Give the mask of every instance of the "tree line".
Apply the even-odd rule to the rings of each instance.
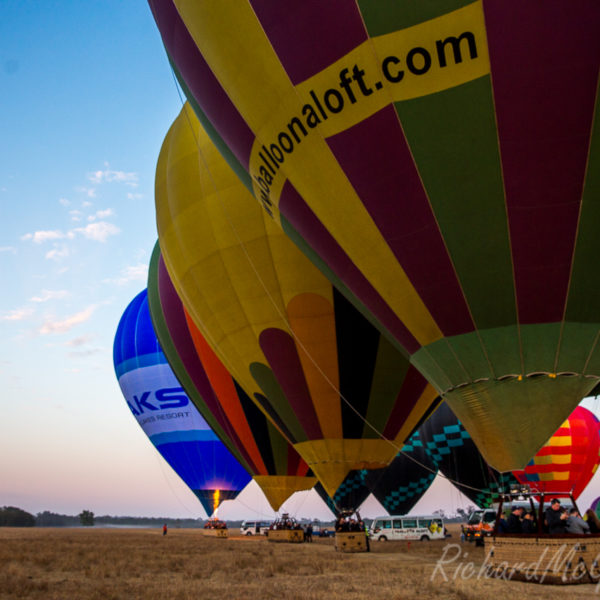
[[[43,511],[34,515],[18,507],[6,506],[0,508],[0,527],[70,527],[104,525],[161,527],[166,523],[169,527],[194,528],[202,527],[202,519],[178,519],[167,517],[148,517],[114,516],[107,515],[97,516],[91,511],[85,509],[77,516],[56,513],[49,511]]]

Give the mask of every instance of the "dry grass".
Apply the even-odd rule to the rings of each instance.
[[[270,544],[263,539],[232,537],[226,540],[203,537],[200,530],[170,530],[165,538],[159,530],[119,529],[21,529],[0,528],[0,599],[25,598],[39,600],[65,599],[92,600],[134,599],[155,600],[220,599],[285,600],[342,599],[468,599],[497,600],[504,597],[545,599],[594,597],[595,586],[587,585],[562,587],[483,579],[451,579],[455,566],[444,568],[449,581],[444,581],[440,573],[431,581],[436,563],[444,551],[445,542],[420,543],[372,542],[373,552],[366,554],[339,554],[334,551],[333,540],[317,540],[312,544]],[[484,550],[465,543],[461,569],[471,560],[477,569],[484,561]],[[456,535],[449,541],[458,542]]]

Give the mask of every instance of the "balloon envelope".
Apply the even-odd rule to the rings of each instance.
[[[515,471],[514,474],[521,483],[528,484],[535,490],[551,492],[569,492],[576,500],[584,490],[594,475],[600,463],[600,423],[592,412],[579,405],[569,417],[537,453],[523,471]]]
[[[294,445],[331,496],[351,469],[382,467],[388,464],[436,398],[435,392],[401,354],[328,281],[258,206],[214,146],[187,105],[168,132],[159,157],[156,179],[156,203],[159,240],[164,261],[175,288],[191,318],[237,382]]]
[[[144,290],[134,298],[123,313],[116,332],[113,351],[114,367],[121,390],[132,413],[152,443],[167,462],[199,499],[208,516],[212,515],[222,501],[235,498],[250,480],[250,476],[213,432],[188,398],[167,362],[154,332],[148,307],[147,291]]]
[[[407,514],[427,491],[437,474],[437,467],[431,460],[424,448],[418,433],[415,432],[387,467],[380,469],[351,471],[336,491],[333,497],[329,496],[319,483],[315,488],[317,492],[334,514],[338,515],[345,509],[356,509],[364,502],[371,492],[389,514]]]
[[[193,107],[234,168],[265,209],[313,259],[317,254],[334,282],[345,285],[448,402],[490,464],[501,471],[522,468],[600,378],[600,290],[592,274],[600,251],[598,197],[600,190],[600,111],[598,107],[600,5],[596,0],[536,2],[513,0],[450,0],[446,2],[313,2],[294,0],[284,3],[247,0],[234,3],[193,0],[148,0],[168,53]]]
[[[429,488],[436,476],[438,467],[431,459],[424,448],[419,432],[415,432],[409,439],[400,452],[389,465],[382,471],[381,476],[375,472],[368,474],[368,483],[375,497],[389,513],[399,515],[408,514]]]
[[[209,422],[219,437],[238,458],[265,494],[273,510],[278,511],[280,507],[294,492],[312,488],[317,480],[310,472],[307,465],[289,443],[235,382],[187,315],[167,272],[157,243],[154,250],[150,266],[148,284],[150,309],[154,327],[172,367],[177,374],[191,400],[200,412]]]
[[[458,489],[478,506],[482,508],[490,507],[497,498],[500,491],[508,492],[511,485],[518,483],[515,477],[510,473],[500,473],[488,465],[475,444],[469,433],[451,410],[447,403],[442,403],[419,429],[419,437],[431,461],[436,464],[442,474],[455,484]]]

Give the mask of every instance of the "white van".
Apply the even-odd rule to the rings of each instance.
[[[243,521],[240,529],[240,533],[247,536],[254,535],[267,535],[272,521]]]
[[[445,535],[444,521],[441,517],[432,515],[422,516],[404,516],[395,516],[379,517],[374,519],[369,530],[369,534],[370,538],[378,541],[409,540],[418,540],[425,541],[439,539],[444,539]]]

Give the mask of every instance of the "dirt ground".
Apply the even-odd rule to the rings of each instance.
[[[0,600],[22,598],[41,600],[68,599],[88,600],[135,599],[153,600],[164,599],[303,599],[353,600],[358,599],[479,599],[486,600],[513,599],[600,598],[596,585],[553,586],[485,578],[479,571],[485,559],[485,549],[461,542],[455,527],[453,536],[445,541],[427,542],[371,542],[371,553],[346,554],[335,552],[333,539],[317,539],[311,544],[273,544],[262,538],[240,536],[238,531],[232,530],[228,539],[205,538],[201,530],[171,529],[165,537],[159,529],[90,529],[0,528]]]

